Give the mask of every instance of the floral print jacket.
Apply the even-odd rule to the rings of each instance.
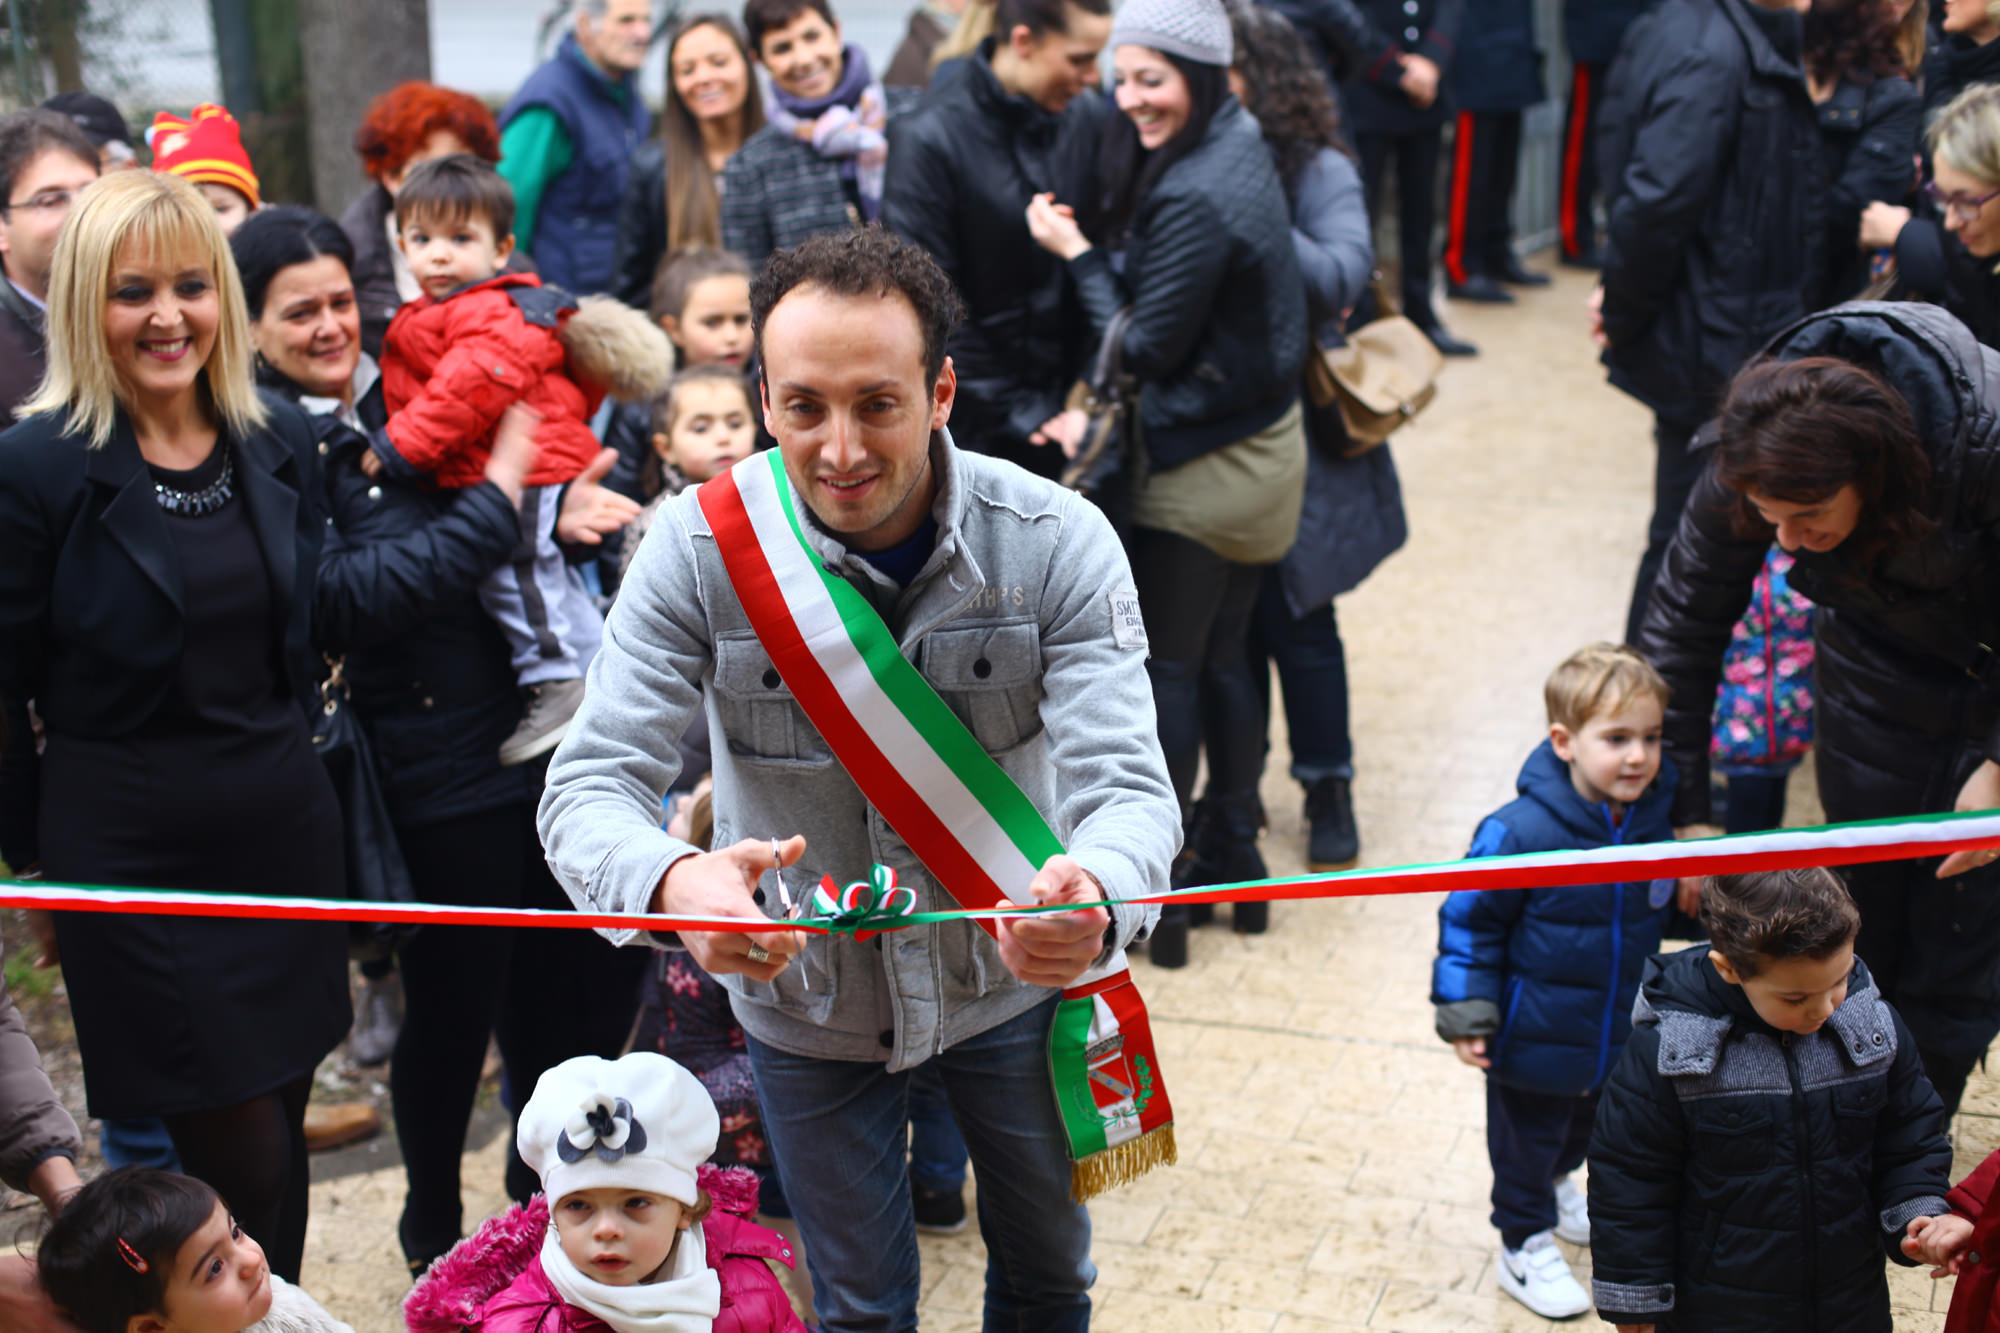
[[[1812,672],[1815,652],[1812,603],[1788,585],[1793,558],[1773,545],[1754,584],[1748,609],[1735,626],[1724,660],[1723,679],[1715,705],[1710,753],[1716,769],[1725,775],[1738,770],[1789,770],[1805,754],[1813,739]]]

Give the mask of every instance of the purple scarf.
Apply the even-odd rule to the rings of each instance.
[[[823,98],[806,100],[794,97],[773,83],[772,94],[774,105],[767,120],[782,133],[808,143],[825,158],[839,159],[842,178],[856,183],[865,220],[879,220],[886,160],[886,98],[880,85],[873,80],[864,51],[852,43],[845,48],[843,74],[835,89]]]

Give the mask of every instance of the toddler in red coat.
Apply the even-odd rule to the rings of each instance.
[[[500,417],[517,402],[538,416],[538,459],[520,503],[522,540],[514,559],[489,575],[479,588],[483,603],[508,639],[525,706],[520,725],[500,749],[503,764],[519,763],[555,747],[581,700],[584,671],[602,639],[602,619],[588,591],[555,542],[561,488],[597,464],[602,449],[588,424],[608,390],[621,398],[649,399],[672,372],[672,349],[664,334],[642,315],[606,298],[576,299],[530,275],[501,272],[513,249],[511,189],[488,163],[461,153],[413,168],[396,196],[397,238],[425,295],[399,310],[385,334],[381,372],[388,427],[375,435],[362,466],[372,475],[419,477],[445,489],[481,484]]]
[[[1994,1206],[1995,1187],[2000,1184],[2000,1151],[1995,1151],[1945,1196],[1951,1213],[1912,1222],[1901,1249],[1915,1262],[1935,1264],[1932,1277],[1957,1277],[1944,1333],[1996,1333],[2000,1322],[2000,1206]]]
[[[517,1149],[542,1180],[545,1194],[494,1219],[432,1266],[404,1303],[410,1333],[800,1333],[806,1333],[766,1260],[792,1264],[791,1248],[781,1237],[747,1220],[757,1198],[754,1174],[705,1166],[717,1145],[720,1123],[714,1104],[694,1076],[665,1055],[635,1051],[614,1062],[591,1056],[572,1058],[544,1073],[519,1117]]]

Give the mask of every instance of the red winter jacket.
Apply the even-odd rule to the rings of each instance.
[[[1986,1208],[2000,1179],[2000,1151],[1994,1152],[1946,1196],[1953,1212],[1974,1222],[1974,1230],[1966,1255],[1966,1266],[1957,1278],[1944,1333],[2000,1333],[2000,1313],[1995,1310],[1995,1296],[2000,1293],[2000,1208]]]
[[[547,1198],[538,1195],[525,1206],[516,1206],[489,1221],[430,1268],[405,1301],[406,1325],[411,1333],[612,1333],[596,1316],[565,1303],[545,1275],[538,1253],[549,1222]],[[697,1180],[714,1201],[714,1209],[701,1224],[709,1266],[718,1273],[722,1305],[713,1325],[714,1333],[807,1333],[766,1259],[794,1267],[790,1246],[782,1237],[748,1220],[757,1205],[756,1175],[746,1169],[701,1166]]]
[[[530,486],[558,485],[572,480],[596,458],[601,447],[587,424],[604,396],[601,388],[585,389],[565,373],[566,354],[557,332],[575,309],[575,303],[531,274],[502,274],[436,299],[427,296],[402,307],[387,328],[380,365],[390,440],[395,456],[383,460],[396,475],[424,474],[443,488],[467,487],[483,481],[495,427],[506,408],[519,400],[542,415],[537,464],[526,480]]]

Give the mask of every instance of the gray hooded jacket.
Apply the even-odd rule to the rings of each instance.
[[[1118,900],[1165,889],[1181,825],[1160,749],[1131,572],[1112,527],[1090,502],[1007,463],[957,450],[942,432],[932,443],[939,536],[930,560],[904,590],[808,522],[803,530],[828,567],[868,597],[925,678],[1041,811],[1073,858],[1102,883],[1113,915],[1105,957],[1151,929],[1158,907],[1121,907]],[[738,602],[693,489],[664,505],[647,534],[612,610],[582,705],[552,763],[538,821],[554,874],[581,909],[642,913],[671,863],[698,850],[660,830],[662,797],[680,768],[676,740],[703,707],[714,739],[715,845],[803,833],[806,856],[785,875],[795,897],[828,874],[840,885],[865,877],[873,861],[893,866],[926,911],[958,907],[858,790],[782,682]],[[725,975],[739,1021],[758,1040],[790,1052],[834,1059],[885,1061],[897,1071],[1025,1012],[1054,993],[1013,978],[985,930],[965,920],[897,930],[862,943],[850,937],[813,938],[801,959],[771,983]],[[621,945],[641,935],[640,931],[605,932]]]

